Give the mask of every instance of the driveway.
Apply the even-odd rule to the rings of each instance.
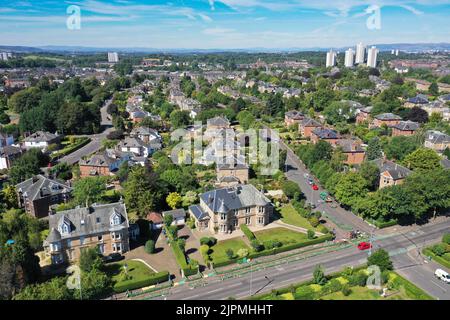
[[[196,237],[192,232],[189,227],[185,226],[183,228],[178,231],[178,237],[184,239],[186,242],[185,251],[187,256],[191,259],[197,260],[199,263],[200,267],[200,271],[204,271],[204,263],[203,258],[199,250],[200,245],[199,241]]]

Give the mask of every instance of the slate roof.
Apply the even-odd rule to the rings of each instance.
[[[137,148],[146,147],[146,144],[140,139],[136,137],[127,137],[119,143],[118,147],[121,148]]]
[[[447,94],[439,96],[439,98],[437,98],[441,101],[445,102],[450,101],[450,93],[448,94]]]
[[[419,128],[419,124],[415,122],[411,121],[407,120],[409,121],[401,121],[396,125],[392,126],[392,127],[402,131],[414,131],[418,129]]]
[[[439,131],[430,130],[426,132],[426,136],[425,139],[426,140],[434,144],[438,143],[438,144],[442,143],[446,143],[450,142],[450,136]]]
[[[42,175],[37,175],[16,185],[16,189],[18,192],[22,192],[22,195],[33,201],[39,199],[46,197],[63,193],[68,193],[72,191],[72,188],[67,185],[57,181],[49,179]]]
[[[77,208],[59,212],[49,216],[49,224],[50,230],[55,229],[56,231],[62,239],[67,239],[104,233],[126,229],[129,227],[128,217],[125,204],[120,202],[116,203],[97,205],[95,204],[89,207]],[[67,222],[70,226],[70,230],[69,234],[62,234],[60,228],[61,222]],[[120,225],[111,226],[110,219],[113,214],[119,215],[120,219]],[[47,242],[51,242],[53,237],[59,237],[53,230],[46,239]]]
[[[79,165],[93,166],[100,167],[108,167],[112,164],[115,163],[116,159],[110,157],[104,152],[96,154],[95,154],[86,160],[82,159],[79,161]]]
[[[446,158],[443,158],[440,162],[443,168],[446,169],[450,169],[450,160]]]
[[[248,165],[246,164],[244,159],[239,159],[235,157],[233,157],[233,161],[228,163],[226,158],[223,158],[221,162],[217,164],[217,170],[222,170],[241,169],[249,169]]]
[[[231,124],[230,123],[227,118],[222,117],[218,116],[207,120],[207,126],[220,126],[227,127]]]
[[[362,148],[360,143],[358,141],[350,139],[339,139],[336,144],[342,148],[344,152],[364,152],[363,148]]]
[[[157,130],[147,127],[137,127],[132,130],[130,134],[132,136],[152,136],[156,138],[160,138],[160,136]]]
[[[429,102],[427,96],[426,96],[422,94],[418,94],[416,97],[410,98],[407,101],[407,102],[415,104],[427,104]]]
[[[12,146],[5,146],[0,148],[0,157],[8,157],[14,155],[20,154],[22,151],[20,148]]]
[[[370,114],[372,112],[373,106],[369,106],[369,107],[362,108],[361,107],[360,112]]]
[[[174,220],[180,218],[184,218],[186,217],[186,213],[184,209],[173,209],[175,210],[166,211],[162,212],[163,217],[167,215],[169,215],[173,216]]]
[[[322,125],[317,121],[313,119],[305,117],[300,123],[301,126],[304,127],[319,127]]]
[[[316,135],[321,139],[338,139],[339,137],[338,133],[335,131],[331,129],[325,128],[316,128],[318,129],[314,129],[312,132]]]
[[[379,168],[381,174],[382,173],[387,171],[394,180],[397,180],[402,179],[408,176],[411,172],[409,169],[391,161],[380,158],[371,161]]]
[[[303,113],[300,112],[296,110],[292,110],[285,113],[285,117],[290,118],[288,119],[298,120],[302,120],[304,117]]]
[[[259,206],[264,206],[270,203],[269,199],[252,185],[248,184],[246,185],[240,185],[230,188],[225,188],[213,190],[200,195],[200,199],[215,213],[237,209],[241,209],[246,207]]]
[[[401,117],[397,115],[390,113],[382,113],[384,114],[380,114],[374,117],[377,119],[380,120],[401,120]]]
[[[202,220],[209,220],[210,218],[208,214],[204,212],[200,206],[201,205],[193,205],[189,207],[189,211],[195,216],[197,220],[201,221]]]
[[[24,139],[25,142],[50,142],[58,138],[59,136],[48,132],[38,131],[37,131]]]

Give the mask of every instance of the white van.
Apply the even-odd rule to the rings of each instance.
[[[436,269],[435,274],[436,277],[443,281],[447,283],[450,283],[450,275],[445,271],[441,269]]]

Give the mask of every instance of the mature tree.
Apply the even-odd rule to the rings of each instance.
[[[441,158],[434,150],[426,148],[419,148],[405,157],[402,162],[407,168],[414,170],[418,169],[429,170],[434,169],[440,167],[440,162]]]
[[[339,183],[336,187],[335,194],[336,199],[342,204],[349,206],[352,206],[357,203],[358,200],[366,195],[368,191],[366,181],[359,173],[353,172],[348,172],[340,179]]]
[[[179,128],[187,126],[190,122],[191,120],[188,112],[186,111],[174,110],[170,115],[170,121],[172,125],[173,128]]]
[[[329,124],[344,123],[351,120],[355,118],[355,110],[351,107],[349,103],[343,102],[333,102],[323,109],[323,114]]]
[[[154,210],[160,207],[163,200],[166,195],[166,188],[158,179],[157,174],[150,172],[147,168],[140,166],[134,166],[129,174],[128,179],[124,186],[124,199],[128,210],[137,212],[139,216],[144,217],[149,211]]]
[[[197,181],[190,171],[186,168],[179,168],[169,169],[161,173],[160,177],[162,181],[166,182],[171,190],[175,192],[184,193],[190,190],[198,185]]]
[[[428,113],[424,110],[418,107],[412,107],[414,108],[410,109],[406,117],[406,119],[412,121],[420,123],[424,123],[428,122]]]
[[[392,109],[387,103],[383,102],[376,102],[373,106],[371,113],[374,116],[384,113],[392,112]]]
[[[244,130],[248,130],[255,122],[255,118],[253,114],[250,112],[246,110],[239,112],[239,115],[238,113],[237,118],[241,126]]]
[[[89,177],[78,180],[74,183],[73,190],[74,202],[80,205],[90,205],[97,202],[101,200],[103,195],[106,190],[106,182],[104,177]]]
[[[73,292],[67,287],[66,283],[67,279],[64,277],[55,277],[50,280],[39,284],[35,284],[27,286],[16,295],[13,298],[13,300],[68,300],[73,299]]]
[[[288,198],[293,199],[299,200],[302,196],[303,195],[300,188],[296,182],[285,180],[282,184],[282,188],[283,192]]]
[[[16,184],[30,178],[35,175],[40,173],[41,169],[40,168],[45,166],[48,164],[49,158],[48,156],[44,154],[38,149],[31,149],[28,151],[15,161],[12,167],[11,167],[9,175],[12,183]]]
[[[433,81],[430,85],[428,89],[428,92],[432,95],[436,96],[439,95],[439,89],[438,85],[436,81]]]
[[[314,145],[314,148],[312,152],[312,163],[322,160],[330,160],[332,155],[333,150],[330,144],[324,140],[320,140],[317,144]]]
[[[279,113],[284,109],[284,105],[282,97],[283,96],[279,93],[278,93],[274,95],[271,95],[267,103],[267,108],[268,114],[273,116]]]
[[[82,250],[81,250],[79,262],[79,266],[82,271],[85,272],[89,272],[95,269],[101,270],[103,263],[98,250],[97,248],[87,248]]]
[[[145,252],[149,254],[153,254],[155,251],[155,241],[151,240],[148,240],[145,244],[145,249],[144,247]]]
[[[379,177],[380,173],[378,168],[374,163],[365,161],[361,164],[360,171],[359,170],[360,175],[364,178],[369,189],[373,191],[377,189],[379,182]]]
[[[109,295],[111,291],[111,279],[107,274],[103,272],[98,269],[94,268],[89,272],[82,272],[81,277],[81,286],[82,290],[75,290],[74,295],[75,299],[82,299],[87,300],[98,299],[102,298],[106,295]]]
[[[16,190],[14,186],[10,185],[6,184],[0,192],[0,197],[6,206],[7,209],[15,208],[18,207],[18,202]]]
[[[169,194],[166,199],[167,204],[173,209],[175,209],[181,204],[182,200],[182,198],[180,194],[176,192],[173,192]]]
[[[374,160],[380,158],[382,155],[382,149],[379,138],[377,137],[373,137],[369,142],[367,147],[366,154],[367,160]]]
[[[23,112],[31,109],[39,105],[42,93],[37,87],[31,87],[20,91],[12,95],[8,101],[8,105],[10,109],[18,113],[22,113]]]
[[[395,136],[384,146],[384,150],[387,158],[397,160],[403,160],[405,156],[411,153],[416,150],[420,146],[414,138],[415,137],[401,136]]]
[[[182,198],[182,206],[185,207],[189,207],[189,206],[194,204],[197,202],[198,196],[196,192],[191,190],[191,191],[186,192],[186,193]]]
[[[379,267],[381,271],[390,270],[394,269],[393,268],[393,264],[391,260],[390,259],[388,252],[383,249],[378,249],[370,255],[367,259],[367,264],[368,266],[375,265]]]

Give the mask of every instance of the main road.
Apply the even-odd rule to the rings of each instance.
[[[316,265],[322,265],[327,273],[339,271],[348,266],[357,266],[366,263],[368,251],[360,251],[353,246],[342,250],[323,254],[297,261],[246,274],[241,277],[223,280],[207,278],[205,286],[190,288],[185,284],[171,288],[168,295],[156,299],[188,300],[186,299],[200,300],[225,299],[232,297],[239,299],[249,297],[256,294],[268,292],[273,289],[284,287],[310,279]],[[446,284],[434,278],[435,264],[424,262],[425,258],[418,254],[418,250],[439,240],[445,232],[450,229],[450,219],[443,219],[442,221],[411,229],[406,233],[399,233],[383,237],[374,241],[374,249],[382,248],[388,251],[392,258],[396,270],[420,287],[436,298],[450,300],[450,294]]]

